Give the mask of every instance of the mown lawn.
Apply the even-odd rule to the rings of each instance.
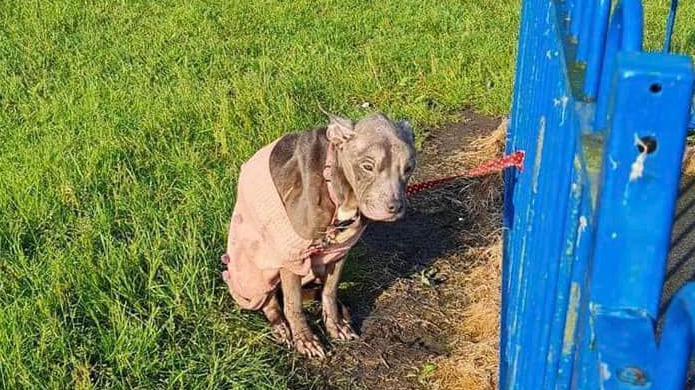
[[[504,114],[510,105],[519,5],[511,0],[272,1],[268,0],[108,1],[4,1],[0,6],[0,388],[112,388],[275,388],[311,386],[290,355],[270,342],[262,318],[237,310],[220,279],[219,257],[225,246],[226,224],[234,203],[234,191],[238,167],[259,146],[284,133],[323,123],[317,104],[356,118],[373,108],[361,108],[364,101],[399,118],[410,118],[419,130],[451,118],[450,114],[466,105],[490,114]],[[683,2],[674,49],[695,54],[695,4]],[[650,0],[650,48],[660,41],[668,2]]]

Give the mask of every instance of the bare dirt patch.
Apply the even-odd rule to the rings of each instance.
[[[354,321],[362,337],[358,342],[334,345],[331,356],[324,362],[306,362],[307,374],[318,376],[321,388],[412,389],[426,388],[449,389],[492,389],[496,387],[497,376],[501,247],[500,243],[502,182],[500,175],[459,181],[447,187],[423,193],[412,199],[407,219],[394,225],[371,225],[348,265],[340,298],[352,309]],[[432,131],[420,156],[415,183],[457,173],[500,155],[503,149],[504,131],[499,120],[465,112],[460,122]]]

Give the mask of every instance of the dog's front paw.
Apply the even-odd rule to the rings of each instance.
[[[306,329],[296,333],[293,337],[294,349],[301,354],[311,358],[317,358],[321,359],[325,358],[325,352],[324,347],[316,335],[308,329]]]
[[[286,321],[283,320],[271,325],[271,333],[273,338],[277,343],[286,345],[289,347],[292,343],[292,338],[290,329]]]
[[[331,319],[327,319],[325,322],[326,329],[329,335],[332,340],[349,341],[358,339],[359,337],[353,329],[349,322],[343,319],[335,320]]]

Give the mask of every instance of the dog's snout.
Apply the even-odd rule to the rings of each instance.
[[[395,199],[388,203],[388,211],[393,214],[394,214],[400,213],[403,208],[403,203],[401,200]]]

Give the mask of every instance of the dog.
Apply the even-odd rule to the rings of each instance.
[[[355,123],[349,119],[326,113],[329,120],[327,127],[283,136],[260,150],[242,166],[237,187],[237,199],[229,226],[227,249],[221,260],[227,265],[223,277],[233,298],[242,309],[262,311],[270,323],[273,335],[280,342],[294,347],[297,352],[308,357],[325,358],[325,348],[309,327],[302,309],[302,291],[312,285],[320,286],[323,324],[332,340],[350,340],[358,338],[350,323],[349,311],[337,300],[337,289],[347,253],[358,241],[369,221],[392,222],[404,217],[406,206],[405,190],[416,164],[413,129],[407,121],[394,122],[382,113],[372,114]]]

